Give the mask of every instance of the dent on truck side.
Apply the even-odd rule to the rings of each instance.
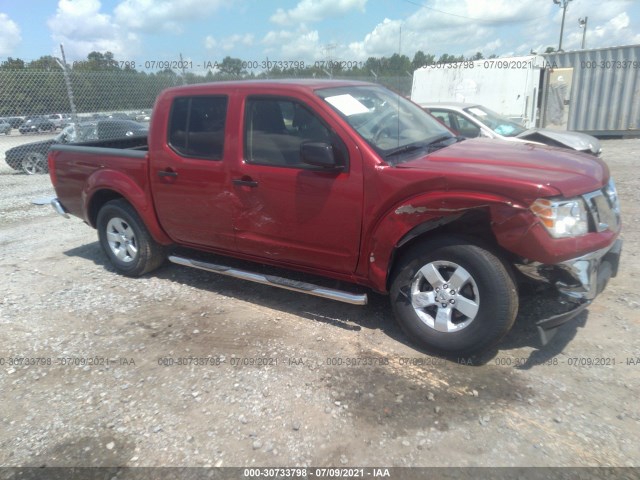
[[[111,169],[98,169],[90,175],[82,192],[82,202],[85,207],[85,219],[95,228],[95,224],[97,212],[95,202],[99,202],[110,197],[104,192],[113,192],[123,198],[131,204],[139,215],[152,236],[157,242],[163,245],[168,245],[172,242],[160,225],[157,218],[150,191],[144,189],[139,185],[126,173]]]
[[[405,201],[395,206],[383,215],[374,228],[365,252],[369,262],[369,277],[374,289],[383,292],[387,291],[389,274],[391,270],[395,252],[409,241],[420,236],[428,235],[432,231],[455,221],[472,212],[483,211],[488,218],[487,229],[491,228],[499,244],[503,237],[507,240],[518,235],[535,223],[528,216],[528,208],[505,197],[483,193],[463,192],[432,192]],[[513,218],[529,218],[528,222],[515,222],[507,227],[503,225]]]

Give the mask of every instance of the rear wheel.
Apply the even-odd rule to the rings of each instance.
[[[41,153],[36,152],[32,152],[27,154],[24,158],[22,162],[22,170],[26,173],[30,175],[37,174],[43,174],[48,172],[47,158]]]
[[[518,296],[514,280],[507,266],[489,249],[462,237],[451,236],[417,244],[403,255],[394,271],[391,287],[391,301],[393,310],[401,326],[410,339],[434,352],[447,355],[477,355],[495,345],[512,327],[518,308]]]
[[[97,219],[97,226],[100,243],[104,252],[118,271],[125,275],[133,277],[140,276],[157,268],[165,261],[165,249],[153,239],[134,208],[124,200],[120,199],[108,202],[99,211]]]

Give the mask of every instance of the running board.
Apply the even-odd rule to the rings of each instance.
[[[351,304],[358,305],[367,305],[367,294],[356,294],[334,289],[327,288],[312,284],[270,275],[259,274],[226,266],[175,256],[169,256],[170,261],[177,264],[237,278],[307,294]]]

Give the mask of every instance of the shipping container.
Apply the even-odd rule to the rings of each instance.
[[[640,136],[640,45],[625,46],[563,52],[543,55],[548,72],[548,80],[543,92],[540,125],[549,128],[559,127],[563,129],[576,130],[599,136]],[[560,117],[557,108],[560,99],[564,99],[566,104],[563,114],[563,122],[556,124]]]

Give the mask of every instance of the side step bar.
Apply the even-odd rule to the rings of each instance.
[[[259,274],[230,267],[176,256],[169,256],[169,260],[174,263],[228,276],[298,292],[351,304],[358,305],[366,305],[368,300],[367,294],[356,294],[334,289],[327,288],[307,283],[270,275]]]

